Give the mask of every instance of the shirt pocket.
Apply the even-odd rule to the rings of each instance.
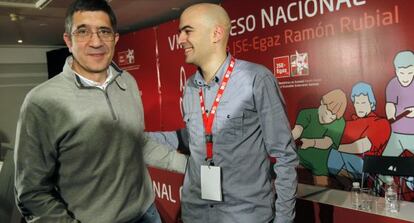
[[[186,123],[187,130],[189,134],[189,143],[195,144],[199,144],[202,143],[204,132],[203,125],[201,117],[201,114],[196,112],[193,112],[185,114],[184,118],[184,122]]]
[[[228,144],[233,143],[237,140],[240,140],[243,135],[243,125],[244,113],[241,111],[220,111],[220,113],[217,113],[215,123],[215,129],[213,129],[213,133],[215,133],[217,141],[215,142],[222,144]]]

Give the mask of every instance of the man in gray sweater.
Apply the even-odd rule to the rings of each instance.
[[[120,70],[116,65],[111,63],[119,35],[116,31],[116,19],[112,10],[105,0],[77,0],[68,9],[65,25],[64,39],[73,56],[67,58],[62,73],[33,89],[26,97],[21,109],[16,136],[15,160],[16,170],[15,182],[16,186],[16,199],[20,210],[28,222],[75,222],[92,223],[143,222],[160,223],[160,217],[154,205],[154,195],[146,164],[184,173],[186,162],[186,156],[165,148],[147,138],[144,133],[144,122],[143,109],[137,85],[133,77],[129,74]]]

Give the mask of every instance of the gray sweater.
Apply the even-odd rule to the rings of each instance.
[[[66,62],[62,73],[33,89],[26,97],[21,109],[16,136],[15,162],[16,166],[16,197],[20,210],[29,222],[61,222],[106,223],[127,222],[142,216],[155,199],[150,178],[145,164],[184,173],[186,157],[163,147],[148,139],[144,133],[144,114],[137,84],[132,76],[113,65],[111,67],[114,77],[105,90],[94,87],[85,87]]]

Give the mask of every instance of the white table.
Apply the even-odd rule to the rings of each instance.
[[[400,201],[400,209],[398,213],[390,213],[385,211],[385,201],[383,197],[374,197],[373,207],[371,211],[366,211],[353,208],[351,202],[351,193],[348,191],[339,190],[327,188],[312,185],[302,184],[298,184],[298,198],[318,203],[328,204],[333,206],[367,213],[411,222],[414,222],[414,202]]]

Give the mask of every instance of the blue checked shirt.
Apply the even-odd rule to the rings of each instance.
[[[182,194],[182,217],[185,223],[267,223],[272,221],[276,223],[289,223],[294,221],[297,180],[296,168],[298,161],[289,123],[285,110],[283,99],[276,80],[271,72],[264,66],[236,59],[235,68],[219,104],[213,126],[213,160],[216,166],[220,166],[222,170],[222,184],[223,202],[218,202],[201,199],[200,182],[200,166],[205,164],[206,150],[203,124],[199,96],[199,88],[203,91],[207,113],[210,110],[224,74],[230,62],[230,53],[226,60],[219,69],[214,80],[207,84],[199,71],[188,80],[183,99],[184,119],[189,136],[189,145],[191,153],[188,163]],[[270,175],[270,164],[268,156],[276,157],[277,161],[274,168],[277,177],[275,183],[277,197],[276,202]]]

